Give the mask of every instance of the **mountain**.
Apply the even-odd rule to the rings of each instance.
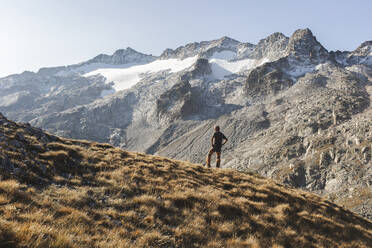
[[[198,165],[157,156],[125,151],[108,144],[61,138],[44,132],[27,124],[9,121],[0,114],[0,247],[14,248],[23,247],[216,247],[372,247],[372,222],[357,215],[348,210],[314,194],[284,186],[255,174],[228,169],[210,169]]]
[[[309,29],[299,29],[289,37],[277,32],[255,44],[245,43],[226,37],[214,40],[187,44],[175,49],[167,49],[158,57],[139,53],[131,49],[119,50],[112,55],[103,55],[77,65],[53,68],[45,68],[36,73],[27,72],[0,79],[0,109],[8,118],[29,123],[62,137],[83,139],[109,143],[117,147],[185,160],[195,163],[203,163],[209,148],[213,125],[218,124],[229,140],[223,150],[222,167],[245,171],[252,171],[295,187],[315,192],[372,220],[371,164],[372,148],[372,111],[371,106],[372,84],[371,41],[364,42],[354,51],[327,51]]]

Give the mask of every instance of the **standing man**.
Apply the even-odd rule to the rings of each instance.
[[[222,132],[220,132],[220,127],[216,125],[214,129],[215,131],[211,140],[212,148],[209,152],[206,161],[206,165],[209,169],[210,167],[210,163],[212,154],[213,154],[215,151],[217,155],[216,166],[218,168],[220,168],[221,153],[221,149],[222,147],[228,140]]]

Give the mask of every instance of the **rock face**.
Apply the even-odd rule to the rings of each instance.
[[[255,48],[254,50],[250,56],[252,58],[266,58],[271,61],[277,60],[278,59],[284,56],[288,45],[289,39],[289,38],[285,36],[281,33],[274,33],[266,38],[261,40]]]
[[[306,59],[315,60],[318,62],[325,62],[328,58],[328,53],[326,49],[318,42],[309,29],[305,29],[301,30],[298,30],[290,37],[288,45],[286,49],[286,53],[290,56],[294,57],[298,59]]]
[[[257,44],[243,43],[227,37],[215,40],[188,44],[173,50],[167,48],[159,58],[138,53],[131,49],[119,50],[112,55],[100,55],[87,62],[72,66],[41,69],[38,73],[27,72],[0,79],[0,111],[11,119],[29,122],[59,136],[107,142],[126,149],[139,151],[202,163],[209,148],[213,125],[219,124],[229,140],[223,150],[222,165],[244,171],[251,170],[294,186],[322,194],[368,218],[372,218],[372,161],[372,110],[371,106],[372,86],[371,41],[365,42],[353,52],[328,52],[317,40],[309,29],[295,31],[291,38],[279,33],[274,33]],[[132,87],[122,91],[114,91],[115,80],[138,78],[138,82]],[[88,76],[84,73],[98,70],[113,75],[111,81],[101,75]]]
[[[84,63],[85,64],[99,63],[112,64],[117,64],[138,63],[148,63],[153,61],[157,58],[156,57],[149,55],[147,55],[140,53],[129,47],[125,49],[120,49],[118,50],[112,55],[101,54],[90,60]]]
[[[241,43],[235,40],[228,37],[223,37],[217,40],[207,41],[203,41],[199,43],[195,42],[180,47],[174,50],[170,49],[166,49],[160,56],[160,59],[178,58],[182,59],[198,55],[202,57],[209,58],[216,52],[225,51],[231,51],[236,52],[237,48]]]
[[[295,83],[291,76],[286,73],[283,69],[284,67],[288,67],[287,61],[282,59],[282,60],[275,62],[271,63],[267,63],[251,71],[251,73],[249,74],[245,84],[244,91],[248,98],[246,99],[258,100],[262,99],[268,96],[273,96],[283,90],[287,89]],[[282,65],[284,63],[287,65]]]
[[[176,84],[169,90],[160,95],[156,103],[156,109],[158,117],[160,122],[164,122],[163,118],[167,119],[165,122],[172,122],[180,118],[183,119],[192,114],[198,112],[198,104],[197,100],[193,95],[191,90],[191,86],[187,80],[183,80]]]

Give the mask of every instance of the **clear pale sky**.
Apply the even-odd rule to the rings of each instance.
[[[228,36],[241,41],[255,43],[274,32],[281,32],[289,36],[298,28],[310,28],[319,41],[329,50],[353,50],[366,40],[372,40],[372,0],[314,0],[310,1],[294,0],[260,0],[256,1],[240,0],[137,0],[0,0],[0,77],[29,70],[35,71],[42,67],[72,64],[89,59],[101,53],[112,54],[115,50],[129,46],[140,52],[158,55],[166,48],[175,48],[190,42],[214,39],[224,36]]]

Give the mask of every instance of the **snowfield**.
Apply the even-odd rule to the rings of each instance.
[[[252,59],[234,60],[237,56],[237,53],[232,51],[223,51],[219,52],[215,52],[211,57],[209,60],[210,65],[211,63],[212,74],[213,78],[218,79],[222,79],[226,76],[246,70],[253,68],[256,61],[256,60]]]
[[[112,87],[115,90],[104,90],[101,95],[103,97],[107,95],[113,94],[118,91],[129,89],[140,81],[143,74],[152,73],[156,73],[162,71],[168,71],[172,73],[178,72],[187,69],[196,63],[198,56],[195,56],[184,59],[172,59],[158,60],[145,64],[131,64],[117,65],[99,64],[97,63],[83,66],[76,69],[75,72],[84,74],[83,76],[87,77],[99,74],[106,78],[106,83],[113,83]],[[209,61],[212,71],[212,77],[216,79],[222,79],[226,76],[243,71],[246,71],[266,62],[257,63],[258,61],[254,59],[235,60],[237,55],[236,52],[230,51],[221,51],[213,54]]]
[[[247,59],[236,61],[229,61],[222,59],[214,59],[214,58],[209,61],[210,62],[212,71],[214,78],[219,79],[223,79],[224,77],[234,73],[237,73],[241,71],[248,70],[254,67],[256,60],[252,59]]]
[[[113,94],[116,92],[130,88],[135,85],[140,81],[144,74],[151,73],[157,73],[163,71],[168,71],[171,73],[175,73],[187,69],[195,64],[199,56],[195,56],[182,59],[173,58],[161,60],[159,59],[149,63],[131,63],[118,65],[114,65],[101,63],[94,63],[78,67],[67,73],[76,73],[81,74],[85,77],[96,75],[101,75],[106,78],[106,83],[112,83],[112,90],[105,90],[101,93],[101,97]],[[222,50],[224,51],[215,52],[209,59],[212,71],[212,78],[217,79],[222,79],[226,76],[244,71],[249,70],[268,61],[266,58],[260,61],[255,59],[247,59],[237,60],[237,52],[229,50]],[[63,74],[67,72],[59,72]]]
[[[212,60],[213,58],[216,59],[231,60],[235,58],[236,58],[236,53],[232,51],[228,51],[224,50],[226,51],[216,52],[212,55]]]
[[[152,73],[168,70],[172,73],[178,72],[188,68],[194,64],[199,56],[195,56],[181,60],[177,59],[157,60],[153,62],[147,64],[141,65],[137,65],[125,68],[105,68],[94,70],[83,75],[87,77],[98,74],[100,74],[106,78],[107,83],[113,82],[114,83],[112,87],[117,91],[124,90],[130,88],[140,81],[141,77],[141,74]],[[108,94],[105,91],[104,95]]]

